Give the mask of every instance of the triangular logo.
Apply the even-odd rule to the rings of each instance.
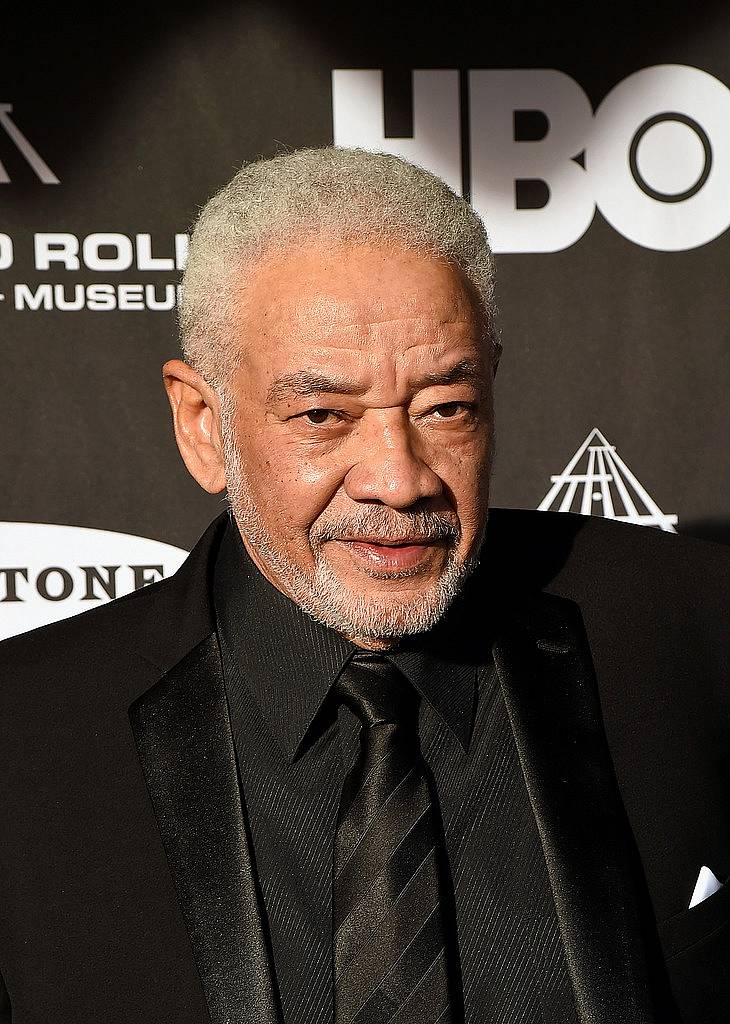
[[[675,532],[678,516],[663,513],[602,433],[595,427],[570,460],[561,474],[551,477],[552,486],[539,506],[539,510],[555,510],[563,512],[577,512],[584,515],[599,515],[613,520],[657,527],[667,532]]]

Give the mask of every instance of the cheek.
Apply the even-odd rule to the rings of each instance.
[[[270,527],[274,525],[277,535],[290,539],[300,539],[329,504],[341,486],[346,471],[339,466],[323,465],[321,460],[313,460],[299,447],[292,444],[278,445],[270,443],[249,450],[247,464],[253,502]]]
[[[450,443],[446,440],[438,449],[434,449],[430,467],[443,481],[457,505],[465,509],[479,505],[483,499],[488,487],[490,463],[490,448],[485,440],[479,439],[460,443]]]

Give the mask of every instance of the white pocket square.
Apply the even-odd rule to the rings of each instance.
[[[707,866],[702,866],[700,870],[690,902],[688,909],[691,909],[707,899],[724,886]]]

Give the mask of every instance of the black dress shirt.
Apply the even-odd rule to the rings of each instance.
[[[359,748],[359,723],[347,706],[336,707],[331,686],[357,647],[312,619],[266,580],[251,561],[234,524],[230,521],[215,564],[214,594],[219,637],[243,798],[285,1024],[331,1024],[333,1017],[332,978],[332,853],[340,791]],[[466,1018],[469,1024],[575,1021],[570,986],[543,857],[489,649],[486,629],[468,589],[441,624],[428,634],[406,640],[387,654],[420,694],[419,729],[422,750],[438,792],[454,889]]]

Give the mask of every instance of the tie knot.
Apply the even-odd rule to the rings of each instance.
[[[366,727],[384,723],[392,723],[405,728],[417,728],[418,694],[410,683],[392,662],[380,655],[362,653],[354,655],[345,667],[335,685],[335,690],[340,701],[348,705]]]

